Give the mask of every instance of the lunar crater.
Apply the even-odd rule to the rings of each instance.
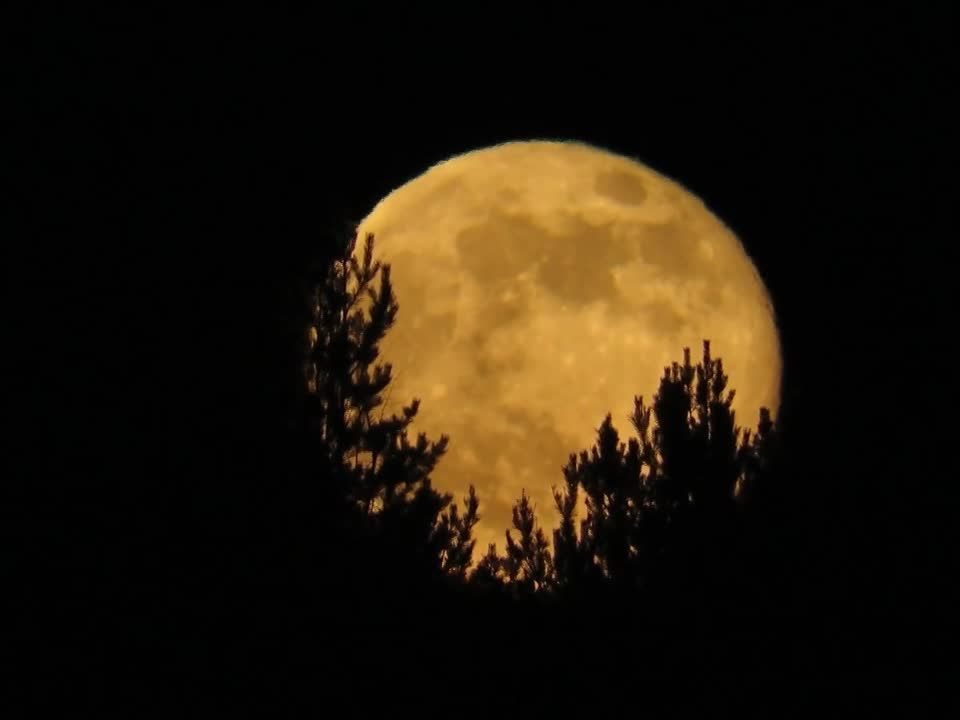
[[[647,190],[643,179],[635,174],[617,170],[612,170],[599,173],[594,183],[594,188],[598,194],[621,204],[638,206],[643,204],[647,196]]]

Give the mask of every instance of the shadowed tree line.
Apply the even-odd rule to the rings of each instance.
[[[731,383],[707,342],[696,365],[689,352],[666,369],[651,400],[637,396],[626,433],[611,415],[601,419],[593,447],[572,451],[553,488],[559,524],[544,528],[528,496],[518,497],[501,546],[476,549],[472,533],[484,510],[483,490],[455,498],[432,486],[431,473],[444,458],[448,440],[415,432],[419,403],[414,397],[394,415],[382,410],[393,372],[378,351],[400,310],[388,266],[375,261],[372,238],[357,252],[352,238],[310,272],[290,325],[289,385],[291,401],[264,422],[276,432],[252,450],[238,447],[235,423],[218,431],[229,443],[229,472],[208,468],[157,474],[164,483],[179,482],[169,504],[102,516],[121,528],[75,520],[119,561],[94,574],[89,542],[62,554],[84,595],[59,592],[97,623],[52,625],[65,636],[79,627],[82,641],[64,663],[85,662],[109,629],[131,653],[146,653],[161,672],[149,673],[132,663],[122,684],[98,670],[98,677],[146,698],[175,682],[209,698],[261,696],[293,706],[324,704],[328,695],[387,699],[464,697],[483,689],[495,697],[531,698],[565,705],[565,688],[596,688],[603,697],[627,696],[639,707],[651,699],[630,689],[642,678],[646,686],[691,683],[713,670],[745,675],[753,668],[824,660],[818,648],[827,634],[837,647],[864,652],[856,640],[833,639],[844,626],[811,600],[836,599],[812,583],[810,538],[822,532],[829,544],[831,529],[811,525],[794,501],[808,496],[821,503],[827,492],[784,462],[784,436],[764,410],[755,430],[741,430],[731,409]],[[145,541],[125,529],[137,525]]]
[[[278,654],[293,658],[307,687],[318,672],[313,642],[325,648],[324,683],[353,687],[375,680],[400,692],[462,696],[467,679],[497,673],[496,690],[520,698],[550,683],[630,686],[642,672],[648,684],[665,674],[684,683],[712,670],[765,665],[772,656],[788,656],[804,631],[785,622],[795,602],[792,561],[800,544],[780,527],[786,512],[776,487],[781,481],[781,436],[768,410],[761,409],[756,430],[741,430],[732,409],[734,394],[722,364],[705,341],[697,364],[686,349],[681,360],[666,367],[652,400],[636,397],[627,438],[609,414],[601,420],[593,447],[571,453],[552,491],[560,519],[556,528],[543,527],[528,496],[517,498],[502,547],[475,548],[473,530],[483,513],[482,489],[458,499],[432,486],[431,473],[443,460],[449,438],[415,433],[419,401],[410,397],[398,413],[383,412],[393,370],[378,352],[400,309],[391,281],[391,267],[376,261],[372,236],[355,252],[359,239],[352,234],[332,260],[319,269],[304,299],[303,347],[286,497],[278,506],[286,540],[268,550],[272,560],[257,581],[272,579],[259,616],[284,618],[265,633],[276,637]],[[496,670],[504,653],[518,655],[512,670]]]
[[[672,603],[687,602],[730,581],[745,539],[746,518],[776,473],[778,434],[768,409],[761,409],[756,431],[740,429],[732,409],[733,393],[721,359],[711,356],[709,341],[704,341],[702,360],[694,366],[687,348],[682,361],[666,367],[652,402],[636,396],[630,422],[635,435],[623,439],[610,414],[602,419],[593,448],[571,454],[553,491],[560,526],[545,530],[526,494],[516,500],[502,555],[494,544],[474,564],[472,531],[482,513],[482,499],[472,487],[461,503],[432,487],[430,474],[447,449],[448,438],[411,435],[420,401],[412,398],[399,414],[385,415],[382,406],[393,368],[380,360],[379,345],[395,321],[399,306],[391,281],[391,268],[374,259],[374,238],[368,235],[361,252],[354,255],[357,238],[352,237],[311,292],[303,402],[307,467],[337,509],[348,542],[371,559],[360,563],[371,572],[381,571],[407,588],[455,585],[480,597],[542,603],[587,602],[592,597],[670,597]]]
[[[412,439],[410,427],[418,414],[419,401],[414,399],[398,414],[382,415],[383,395],[391,380],[392,366],[379,363],[379,343],[394,322],[399,307],[391,284],[390,267],[373,260],[373,240],[366,243],[361,261],[347,254],[335,260],[325,281],[312,299],[313,320],[308,333],[309,357],[306,367],[306,413],[308,437],[316,438],[318,460],[343,510],[356,526],[388,548],[400,550],[413,565],[409,569],[418,576],[433,574],[465,578],[473,549],[472,530],[478,519],[478,499],[472,487],[462,515],[450,496],[433,489],[430,474],[447,449],[447,436],[431,441],[422,432]],[[352,253],[354,242],[346,247]]]

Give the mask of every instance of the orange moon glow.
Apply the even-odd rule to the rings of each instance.
[[[433,439],[449,434],[450,447],[434,473],[434,486],[461,498],[471,483],[477,487],[482,518],[477,528],[477,555],[492,541],[502,550],[512,504],[525,488],[548,534],[557,519],[550,488],[563,482],[561,469],[569,454],[592,445],[598,425],[609,411],[622,434],[627,436],[634,395],[652,398],[664,368],[690,346],[693,361],[699,359],[703,339],[710,339],[713,356],[722,358],[735,394],[738,424],[754,428],[760,406],[778,410],[781,369],[780,349],[772,304],[763,283],[738,238],[695,197],[677,183],[632,160],[581,143],[515,142],[470,152],[440,163],[386,196],[359,225],[360,238],[375,234],[375,257],[391,265],[400,312],[382,345],[382,358],[395,368],[385,411],[396,411],[416,396],[423,402],[413,428]]]

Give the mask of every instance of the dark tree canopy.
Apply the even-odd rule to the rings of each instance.
[[[746,499],[760,489],[773,461],[777,433],[768,409],[762,409],[756,434],[737,426],[722,360],[711,357],[710,342],[704,340],[702,360],[693,366],[688,348],[681,361],[666,367],[650,406],[638,395],[629,419],[636,436],[622,440],[610,414],[599,425],[594,447],[572,454],[562,470],[563,485],[553,490],[560,523],[549,535],[536,521],[535,509],[524,492],[513,508],[513,529],[506,531],[504,556],[492,545],[472,573],[475,528],[482,501],[472,486],[461,510],[449,495],[432,488],[431,474],[447,449],[448,437],[430,441],[423,432],[410,437],[420,402],[416,397],[397,414],[384,415],[383,397],[392,379],[392,365],[380,361],[380,344],[400,310],[391,282],[390,266],[374,259],[374,238],[368,235],[361,253],[355,253],[357,237],[348,240],[313,293],[306,378],[308,416],[318,465],[324,469],[323,478],[354,524],[392,568],[410,567],[418,577],[443,576],[481,586],[506,586],[522,597],[537,593],[579,593],[602,587],[635,592],[679,581],[678,576],[702,573],[728,548]]]
[[[310,346],[306,372],[308,411],[319,463],[328,470],[322,482],[330,483],[364,532],[375,536],[383,553],[406,553],[392,560],[402,565],[410,561],[420,575],[444,574],[463,578],[471,562],[472,530],[478,519],[478,498],[471,487],[462,514],[449,496],[433,489],[430,475],[447,448],[447,436],[431,441],[423,434],[409,435],[421,402],[415,398],[399,414],[384,415],[382,398],[392,379],[392,365],[379,362],[381,341],[392,326],[400,308],[391,285],[390,266],[373,259],[374,237],[366,237],[361,259],[355,255],[356,239],[353,235],[333,261],[326,279],[317,286],[313,299],[313,318],[309,330]]]
[[[758,433],[742,432],[735,422],[733,398],[721,360],[711,358],[709,341],[704,341],[702,361],[693,367],[686,349],[683,362],[666,367],[651,407],[637,396],[630,420],[637,435],[623,443],[609,413],[597,429],[597,441],[590,450],[571,455],[563,471],[564,485],[553,491],[560,524],[553,532],[553,554],[543,547],[548,578],[535,584],[537,589],[582,590],[602,584],[623,590],[638,591],[678,569],[702,568],[725,548],[741,511],[746,491],[763,482],[761,477],[769,468],[776,435],[768,409],[761,409]],[[517,530],[534,526],[525,497],[521,498],[513,514]],[[513,577],[507,574],[506,582],[527,582]],[[484,563],[494,566],[493,555],[489,554]],[[501,563],[510,562],[511,547]]]
[[[701,361],[694,366],[686,349],[682,361],[666,367],[651,403],[635,396],[630,437],[623,437],[609,413],[599,424],[593,446],[570,455],[553,493],[560,520],[555,528],[543,528],[525,491],[515,502],[502,554],[494,544],[476,558],[473,531],[482,513],[483,497],[471,486],[461,505],[432,486],[431,475],[446,453],[448,438],[431,439],[413,430],[420,405],[416,397],[394,415],[384,412],[384,398],[392,378],[392,366],[380,360],[380,345],[401,309],[391,284],[390,267],[374,260],[374,240],[370,236],[357,254],[355,237],[346,242],[312,296],[305,374],[305,483],[322,486],[330,531],[302,541],[328,546],[328,562],[317,574],[336,572],[333,582],[344,598],[328,622],[354,617],[341,651],[358,654],[353,668],[365,667],[366,656],[382,657],[384,666],[413,684],[417,666],[409,657],[414,645],[436,655],[430,667],[453,683],[460,682],[472,648],[483,645],[490,654],[508,637],[530,636],[533,646],[554,647],[551,658],[582,679],[604,677],[600,667],[577,667],[574,659],[611,643],[632,643],[630,652],[666,652],[672,641],[664,628],[690,623],[697,613],[740,606],[754,596],[757,561],[748,551],[757,544],[756,526],[746,521],[763,498],[776,467],[778,431],[765,408],[755,433],[739,429],[732,407],[733,394],[721,360],[713,358],[706,340]]]
[[[517,534],[516,539],[509,529],[505,531],[506,553],[502,557],[497,554],[495,543],[490,545],[487,553],[480,562],[474,579],[482,583],[501,582],[509,585],[519,594],[528,595],[534,592],[547,590],[554,581],[554,568],[547,537],[537,521],[534,507],[524,492],[512,509],[512,528]]]

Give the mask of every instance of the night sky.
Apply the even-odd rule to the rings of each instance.
[[[511,139],[573,139],[636,158],[691,189],[740,236],[770,290],[780,325],[785,365],[782,421],[799,485],[791,490],[810,534],[810,568],[838,613],[913,627],[922,618],[946,618],[955,601],[955,368],[950,359],[955,289],[953,201],[953,18],[881,3],[867,9],[775,10],[631,17],[610,10],[579,17],[556,7],[538,14],[457,11],[342,18],[319,12],[283,17],[234,12],[193,16],[88,12],[69,17],[23,18],[13,106],[14,231],[5,249],[15,368],[7,389],[29,395],[17,413],[7,509],[19,568],[50,566],[68,591],[94,604],[97,580],[128,572],[132,557],[194,558],[246,533],[265,494],[260,478],[275,462],[295,366],[296,290],[306,267],[322,262],[330,238],[360,219],[390,190],[450,155]]]

